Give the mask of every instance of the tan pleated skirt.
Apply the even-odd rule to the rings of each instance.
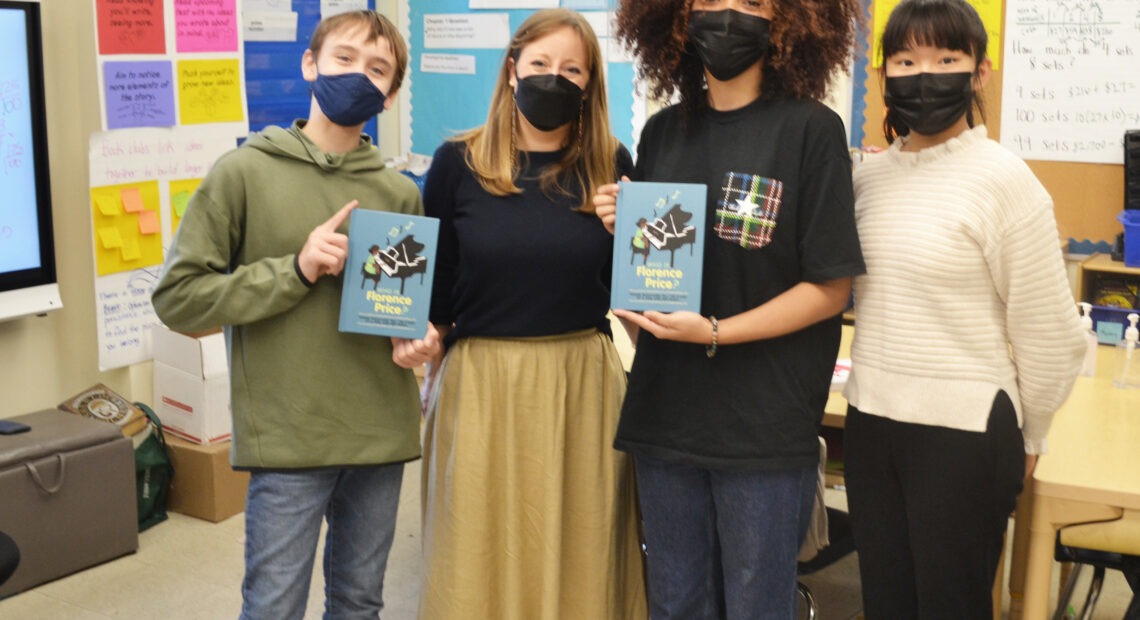
[[[631,459],[611,448],[626,380],[615,348],[607,336],[591,330],[552,337],[511,339],[471,338],[456,343],[449,351],[431,399],[425,434],[422,485],[424,567],[419,613],[423,620],[639,620],[647,617]]]

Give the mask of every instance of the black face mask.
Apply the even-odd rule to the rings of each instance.
[[[689,40],[705,67],[717,80],[726,81],[738,76],[767,54],[769,46],[770,20],[729,9],[721,11],[691,11],[688,28]]]
[[[526,119],[536,128],[542,131],[551,131],[569,123],[577,117],[583,103],[583,90],[570,80],[560,75],[550,74],[540,74],[517,79],[517,86],[515,94],[516,105]]]
[[[884,100],[895,120],[909,130],[924,135],[936,135],[949,128],[970,111],[973,100],[973,73],[962,72],[958,73],[923,73],[907,76],[886,78]],[[907,133],[900,126],[895,128],[901,136]]]

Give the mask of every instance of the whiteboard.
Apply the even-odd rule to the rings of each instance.
[[[1140,127],[1140,4],[1136,0],[1007,0],[1001,124],[1001,143],[1025,159],[1115,164],[1123,164],[1123,136],[1126,130]]]

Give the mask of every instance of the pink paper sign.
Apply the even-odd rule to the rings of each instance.
[[[177,48],[178,52],[222,52],[237,51],[237,42],[238,22],[236,8],[236,0],[174,0],[174,8]]]

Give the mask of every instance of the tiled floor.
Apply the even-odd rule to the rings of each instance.
[[[243,517],[239,515],[217,524],[171,513],[169,520],[140,535],[139,552],[38,587],[0,602],[0,618],[16,620],[99,620],[109,618],[170,620],[235,619],[240,611],[240,583],[243,571]],[[401,500],[400,515],[385,586],[385,620],[414,620],[419,586],[419,463],[407,466]],[[826,569],[803,579],[820,601],[820,620],[846,620],[859,617],[861,607],[856,558],[853,554]],[[1120,574],[1110,573],[1095,618],[1121,619],[1131,593]],[[319,567],[314,574],[306,618],[320,619],[323,603]],[[845,506],[845,494],[829,490],[828,505]]]

